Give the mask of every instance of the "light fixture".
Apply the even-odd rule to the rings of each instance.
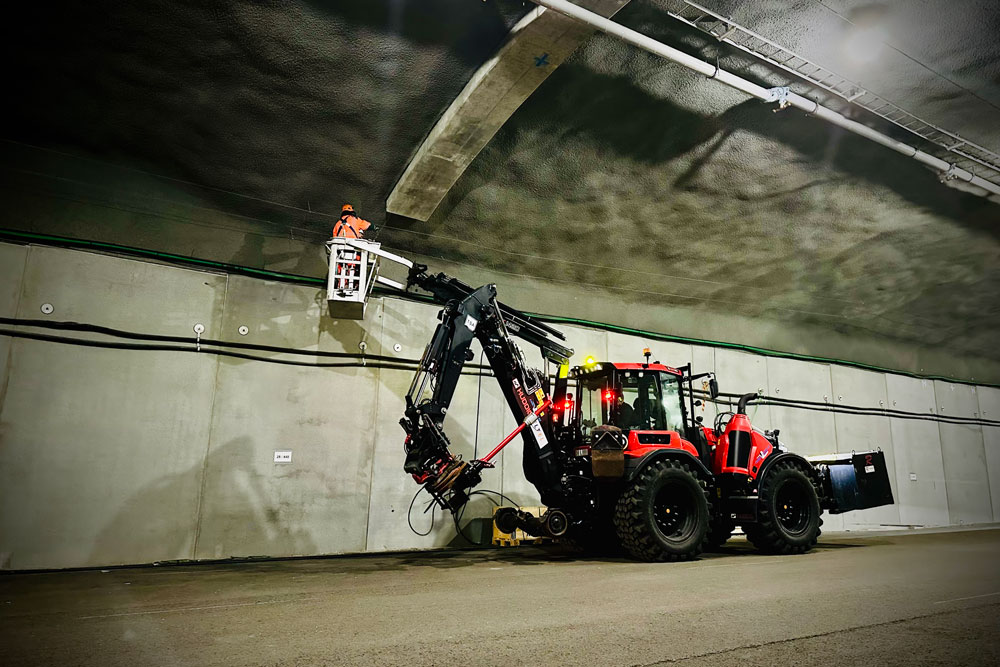
[[[888,35],[883,27],[877,24],[856,24],[851,27],[844,44],[846,56],[851,62],[857,65],[865,65],[873,63],[878,59],[882,52]]]

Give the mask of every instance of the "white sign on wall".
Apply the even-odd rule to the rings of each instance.
[[[274,451],[274,463],[291,463],[292,451]]]

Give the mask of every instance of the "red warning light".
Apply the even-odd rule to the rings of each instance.
[[[610,401],[612,401],[611,400],[613,396],[613,392],[611,391],[606,391],[604,395],[605,400]]]

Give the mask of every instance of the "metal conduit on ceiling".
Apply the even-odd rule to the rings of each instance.
[[[1000,186],[955,165],[886,135],[791,91],[787,87],[767,88],[761,86],[649,37],[639,32],[603,17],[566,0],[531,0],[537,4],[584,23],[646,51],[664,58],[729,86],[765,102],[777,102],[781,108],[793,106],[824,120],[912,158],[941,173],[942,179],[957,180],[975,187],[969,188],[970,192],[1000,202]]]

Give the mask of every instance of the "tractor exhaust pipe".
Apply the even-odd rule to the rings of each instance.
[[[736,414],[740,414],[745,415],[748,402],[757,398],[759,394],[755,393],[748,393],[741,396],[738,403]]]

